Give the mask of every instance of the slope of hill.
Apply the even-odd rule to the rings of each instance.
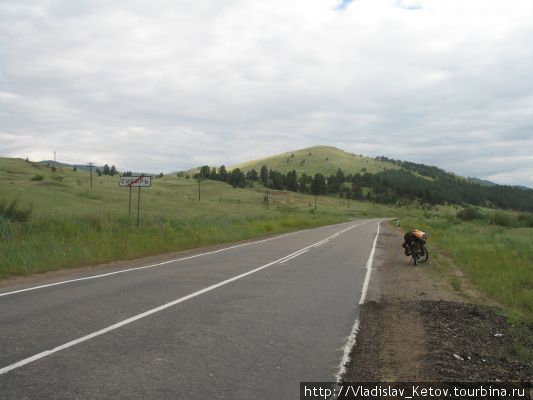
[[[497,186],[497,184],[493,182],[486,180],[473,177],[469,177],[468,180],[470,182],[478,184],[482,186]]]
[[[270,169],[285,173],[294,170],[299,174],[305,173],[309,175],[313,175],[318,172],[328,176],[336,173],[339,168],[348,174],[353,173],[365,173],[363,172],[376,173],[388,169],[398,169],[399,167],[393,163],[385,161],[381,161],[355,154],[343,151],[334,147],[326,146],[316,146],[246,162],[228,167],[229,170],[239,168],[244,171],[254,169],[259,171],[264,164]]]

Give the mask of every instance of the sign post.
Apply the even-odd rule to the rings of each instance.
[[[131,203],[132,187],[138,187],[138,193],[137,216],[137,226],[140,226],[140,213],[141,191],[141,187],[151,187],[151,176],[147,176],[141,175],[142,176],[121,177],[119,183],[120,187],[129,187],[129,216],[131,216]]]
[[[140,206],[141,190],[141,186],[138,186],[138,199],[137,216],[137,227],[141,226],[140,225]]]

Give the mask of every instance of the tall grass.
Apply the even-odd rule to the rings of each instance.
[[[17,198],[9,203],[3,200],[0,200],[0,219],[5,221],[16,222],[25,222],[31,217],[32,211],[31,207],[24,209],[20,207]]]
[[[506,309],[511,320],[525,320],[533,323],[533,228],[511,228],[495,225],[481,221],[475,222],[463,222],[451,215],[429,218],[420,216],[408,218],[404,223],[405,226],[416,226],[427,231],[429,235],[429,244],[434,243],[452,257],[454,261],[465,273],[470,280],[487,295],[502,304]],[[498,216],[496,220],[507,224],[509,217]]]
[[[64,268],[157,254],[246,239],[272,233],[278,233],[340,222],[347,218],[339,215],[299,213],[283,214],[259,214],[251,216],[235,216],[215,215],[180,219],[161,216],[150,216],[144,220],[142,225],[139,229],[133,221],[124,216],[113,216],[109,214],[86,216],[67,216],[42,218],[22,224],[13,224],[8,221],[0,221],[0,235],[4,238],[0,242],[0,278],[41,272]]]

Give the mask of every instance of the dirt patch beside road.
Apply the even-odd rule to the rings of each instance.
[[[470,286],[458,270],[452,265],[443,273],[435,273],[436,264],[442,260],[441,256],[427,265],[415,266],[402,253],[402,236],[399,231],[383,222],[379,243],[385,258],[376,271],[379,275],[380,295],[377,301],[370,301],[362,306],[360,315],[361,325],[344,381],[531,381],[533,377],[533,365],[519,360],[511,350],[520,340],[519,346],[532,347],[533,327],[524,328],[529,331],[517,338],[511,336],[507,321],[496,304],[485,298],[474,288]]]

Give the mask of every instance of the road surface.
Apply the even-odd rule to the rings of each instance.
[[[191,256],[143,268],[90,271],[29,286],[20,285],[0,288],[0,399],[298,399],[300,381],[332,381],[336,379],[347,342],[358,314],[358,305],[368,286],[368,266],[379,264],[379,249],[375,254],[378,220],[359,220],[226,247],[214,251],[200,250]]]

